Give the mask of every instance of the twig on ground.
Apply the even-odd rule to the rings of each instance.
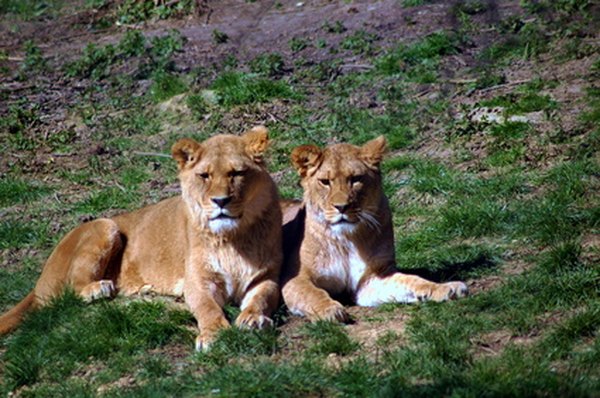
[[[478,91],[482,93],[492,91],[503,88],[507,87],[511,87],[513,86],[522,84],[527,83],[531,81],[531,79],[522,79],[524,80],[519,80],[498,85],[489,87],[480,90]]]

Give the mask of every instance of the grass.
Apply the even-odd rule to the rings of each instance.
[[[63,296],[56,299],[49,305],[28,317],[22,326],[21,331],[13,340],[4,357],[6,365],[6,378],[8,387],[13,388],[43,380],[57,382],[77,369],[82,358],[87,361],[109,359],[114,355],[133,354],[139,351],[164,346],[173,339],[185,337],[185,330],[181,327],[190,320],[188,314],[166,309],[164,305],[157,302],[132,302],[126,305],[117,306],[100,304],[92,307],[86,307],[74,293],[66,292]],[[45,329],[45,333],[39,334],[39,329]],[[48,364],[52,364],[52,369],[47,369]]]
[[[458,301],[409,306],[389,304],[376,309],[350,309],[355,323],[344,325],[322,322],[309,324],[279,309],[275,317],[277,327],[256,332],[231,328],[222,332],[209,353],[193,353],[195,323],[190,313],[158,297],[119,298],[85,305],[70,291],[29,316],[16,332],[0,340],[0,394],[26,396],[249,396],[488,396],[596,396],[599,390],[600,314],[597,235],[600,224],[598,197],[600,93],[593,85],[600,69],[581,23],[589,23],[590,2],[521,2],[519,12],[500,21],[488,20],[487,2],[465,1],[450,6],[423,0],[404,0],[398,4],[419,13],[447,6],[460,25],[453,30],[438,30],[434,20],[427,34],[389,44],[375,25],[355,26],[347,19],[319,21],[314,37],[289,35],[284,43],[249,54],[215,55],[214,64],[188,65],[191,49],[180,31],[158,29],[151,35],[140,22],[189,15],[194,11],[192,2],[89,2],[88,7],[106,11],[105,21],[136,25],[137,29],[120,31],[109,43],[83,45],[71,64],[48,55],[52,52],[23,36],[22,61],[5,75],[19,88],[24,77],[40,82],[40,90],[17,99],[8,91],[0,117],[0,141],[5,149],[0,168],[0,309],[7,310],[32,290],[43,264],[60,237],[82,221],[129,211],[176,194],[176,167],[168,155],[171,143],[186,135],[201,140],[217,133],[238,133],[257,123],[266,124],[273,140],[266,159],[284,198],[299,198],[302,193],[288,155],[297,144],[360,143],[384,134],[389,147],[382,174],[394,221],[397,268],[437,281],[468,280],[473,295]],[[0,3],[0,19],[59,18],[61,2],[19,5],[8,0]],[[48,80],[59,87],[61,79],[82,88],[73,102],[50,108],[36,101]],[[503,123],[477,123],[457,118],[475,107],[502,107]],[[571,92],[568,102],[561,93],[572,83],[563,79],[565,60],[590,64],[577,77],[582,93]],[[226,52],[226,38],[215,34],[210,45]],[[536,112],[542,114],[542,121],[514,118]],[[227,316],[233,320],[240,310],[227,305]],[[515,85],[514,64],[525,78]],[[68,122],[56,124],[61,112],[68,116]],[[337,59],[312,58],[326,52]]]
[[[193,12],[195,8],[195,2],[188,0],[184,0],[173,4],[169,3],[160,4],[149,1],[141,1],[127,0],[118,5],[116,12],[116,18],[119,23],[126,24],[130,24],[137,23],[154,19],[165,19],[173,17],[179,17],[187,15]]]
[[[25,20],[33,20],[44,17],[55,16],[61,9],[64,2],[61,0],[54,0],[42,2],[31,0],[2,0],[0,3],[0,15],[16,16]]]
[[[325,355],[332,354],[344,356],[356,351],[360,347],[357,343],[351,340],[346,333],[341,325],[330,322],[320,321],[315,323],[306,325],[306,330],[308,338],[315,342],[309,347],[307,352],[319,355]]]
[[[388,54],[381,56],[377,63],[377,70],[381,73],[387,75],[406,74],[410,81],[421,83],[433,83],[437,78],[435,70],[440,57],[445,55],[452,54],[456,51],[456,46],[455,39],[447,32],[441,31],[429,35],[420,41],[407,45],[402,45]]]
[[[245,104],[266,102],[274,98],[298,98],[298,94],[294,92],[292,88],[282,80],[274,81],[259,76],[237,72],[226,72],[217,77],[212,86],[212,87],[218,94],[220,104],[226,107]]]
[[[5,178],[0,180],[0,206],[5,207],[20,204],[25,204],[30,203],[43,196],[48,194],[52,191],[51,187],[37,181],[28,181]]]

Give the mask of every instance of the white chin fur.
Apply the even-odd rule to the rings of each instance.
[[[208,225],[211,231],[216,234],[221,234],[229,232],[236,229],[238,226],[239,222],[237,219],[223,218],[215,219],[209,221]]]
[[[334,235],[339,236],[344,236],[352,234],[355,230],[356,228],[356,224],[352,223],[343,222],[341,223],[332,224],[331,229]]]

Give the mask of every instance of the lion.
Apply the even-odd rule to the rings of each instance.
[[[342,143],[322,149],[313,145],[305,145],[295,148],[291,155],[292,163],[299,174],[304,192],[302,203],[282,202],[281,206],[284,213],[284,243],[286,255],[282,277],[282,296],[290,312],[296,315],[305,316],[311,320],[348,321],[348,315],[343,305],[331,296],[346,295],[357,305],[371,307],[390,302],[409,303],[426,300],[442,301],[464,296],[469,292],[464,282],[435,283],[414,275],[400,274],[395,264],[394,238],[391,211],[383,190],[380,166],[386,147],[385,137],[381,136],[359,146]]]
[[[260,125],[241,135],[217,135],[201,143],[184,137],[172,146],[172,156],[177,163],[182,192],[180,196],[167,199],[139,210],[109,218],[99,219],[80,225],[66,235],[50,255],[32,292],[11,310],[0,317],[0,333],[4,334],[17,327],[26,311],[45,304],[69,286],[87,302],[117,294],[129,295],[151,291],[164,295],[182,296],[197,321],[199,331],[195,346],[197,350],[207,350],[220,330],[230,325],[221,308],[227,302],[239,303],[241,311],[235,322],[239,327],[260,328],[273,324],[270,316],[279,303],[280,295],[278,280],[282,261],[281,214],[276,186],[266,169],[263,156],[268,144],[268,131]]]

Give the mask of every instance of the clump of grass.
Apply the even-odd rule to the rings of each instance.
[[[43,17],[52,16],[60,10],[63,4],[63,0],[52,0],[41,2],[34,0],[4,0],[0,2],[0,15],[15,15],[24,20],[31,20]]]
[[[279,80],[272,80],[254,75],[237,72],[226,72],[217,77],[211,87],[218,92],[219,98],[219,103],[224,106],[228,107],[236,105],[240,105],[265,102],[275,98],[298,98],[298,94],[295,93],[290,86],[283,81]]]
[[[485,49],[481,52],[480,57],[484,62],[493,63],[517,58],[528,59],[536,57],[545,52],[548,47],[548,41],[544,29],[535,22],[529,22],[516,24],[512,23],[509,25],[515,32],[511,35],[507,35],[504,40]]]
[[[128,30],[118,44],[117,48],[120,52],[126,56],[140,56],[144,54],[146,50],[146,40],[144,35],[140,31],[136,30]]]
[[[457,50],[455,39],[448,33],[442,31],[434,33],[415,43],[408,45],[402,45],[390,53],[379,58],[376,65],[379,72],[385,75],[392,75],[402,73],[406,73],[414,80],[422,81],[426,80],[437,64],[441,56],[455,53]],[[419,79],[423,74],[425,78]]]
[[[441,223],[440,228],[453,235],[465,238],[472,237],[490,236],[502,232],[511,219],[511,213],[503,204],[492,200],[482,201],[480,197],[476,200],[470,201],[450,201],[441,211]]]
[[[465,1],[461,1],[456,3],[452,8],[452,12],[456,15],[465,14],[469,15],[473,15],[485,12],[487,9],[487,4],[480,0],[467,0]]]
[[[304,39],[295,37],[288,42],[291,51],[295,53],[299,52],[308,47],[309,43]]]
[[[53,190],[49,187],[36,181],[28,181],[6,177],[1,179],[0,180],[0,207],[6,207],[18,204],[23,204],[30,203],[43,196],[48,194]]]
[[[517,232],[544,245],[552,245],[560,242],[571,241],[580,235],[585,228],[595,228],[598,224],[598,217],[593,208],[589,207],[585,194],[590,188],[590,176],[597,172],[597,166],[591,161],[579,161],[566,164],[561,164],[552,169],[544,180],[548,185],[548,192],[543,198],[524,202],[519,207],[520,219],[517,225]]]
[[[32,40],[29,40],[24,43],[25,57],[22,64],[22,69],[27,72],[42,72],[47,68],[47,64],[45,59],[40,49]]]
[[[89,43],[84,49],[82,57],[67,66],[66,71],[67,76],[72,77],[88,77],[97,80],[101,79],[107,76],[109,72],[108,69],[111,64],[115,61],[116,54],[115,47],[109,44],[103,47],[100,47],[93,43]]]
[[[268,328],[264,330],[245,330],[234,327],[220,331],[217,339],[212,345],[208,352],[198,354],[197,358],[201,364],[212,366],[223,366],[229,360],[233,358],[238,358],[242,356],[251,357],[271,355],[279,350],[278,336],[279,332],[273,328]]]
[[[482,89],[499,85],[506,83],[506,75],[502,74],[489,69],[490,68],[486,68],[480,72],[474,85],[474,88],[478,89]]]
[[[175,16],[180,16],[190,14],[195,8],[195,2],[191,0],[183,0],[176,2],[166,2],[162,3],[144,0],[143,1],[127,0],[119,5],[116,12],[118,21],[123,24],[131,24],[146,21],[154,18],[159,19],[166,19]]]
[[[457,50],[455,39],[449,33],[443,32],[437,32],[425,37],[423,40],[407,45],[403,45],[399,47],[391,53],[381,57],[376,65],[379,71],[387,75],[392,75],[404,71],[408,68],[421,64],[425,65],[430,62],[438,60],[440,56],[454,54]]]
[[[351,51],[355,54],[361,54],[372,55],[375,51],[374,43],[380,38],[377,34],[371,33],[363,30],[359,30],[346,37],[342,40],[340,44],[340,48]]]
[[[24,257],[19,259],[20,265],[19,270],[11,270],[9,267],[0,269],[0,276],[3,282],[0,286],[0,304],[1,312],[8,309],[21,300],[31,291],[39,274],[41,268],[39,263],[39,259],[32,257]]]
[[[272,77],[281,75],[283,71],[284,66],[284,62],[282,56],[277,53],[261,54],[249,62],[249,67],[251,72],[263,75],[268,77]]]
[[[19,103],[9,106],[7,115],[0,117],[0,132],[8,136],[8,140],[13,147],[19,150],[30,150],[36,148],[36,143],[29,131],[32,127],[36,126],[39,122],[38,106],[34,104],[30,104],[25,102],[19,102]]]
[[[324,30],[328,33],[332,33],[339,34],[345,32],[347,29],[341,20],[338,20],[333,23],[328,22],[330,21],[325,21],[322,26],[323,30]]]
[[[97,191],[93,191],[88,197],[74,206],[74,210],[80,213],[87,214],[98,215],[105,211],[118,209],[129,210],[133,209],[139,204],[140,198],[140,194],[133,189],[125,189],[123,190],[117,187],[109,187]]]
[[[162,102],[176,95],[181,94],[187,91],[187,85],[177,76],[167,72],[160,71],[153,74],[153,80],[148,93],[154,102]]]
[[[576,355],[573,351],[573,346],[577,343],[584,339],[594,337],[600,322],[600,305],[597,303],[592,303],[586,306],[557,327],[540,343],[541,348],[547,351],[551,359],[563,359],[567,357]]]
[[[27,247],[43,247],[49,240],[48,232],[49,226],[47,222],[32,222],[24,223],[19,220],[14,219],[4,218],[0,223],[0,249],[5,249]]]
[[[197,120],[202,120],[205,115],[209,112],[210,105],[202,95],[198,94],[193,94],[186,97],[186,104],[188,108],[189,108],[191,112],[193,117]]]
[[[166,35],[153,38],[150,46],[146,47],[146,38],[138,31],[128,31],[117,45],[108,44],[104,46],[99,46],[94,43],[90,43],[85,47],[81,57],[65,66],[65,72],[67,76],[89,78],[96,80],[100,80],[109,76],[112,67],[116,64],[134,56],[143,56],[143,60],[138,73],[141,77],[146,77],[151,74],[170,71],[173,67],[172,55],[181,49],[186,40],[177,30],[172,30]]]
[[[519,139],[524,138],[532,129],[530,124],[522,122],[513,122],[509,121],[505,123],[492,125],[490,129],[490,135],[500,140],[504,140]]]
[[[519,114],[540,111],[549,111],[557,107],[557,103],[549,95],[542,95],[535,93],[527,93],[523,95],[512,93],[507,95],[497,97],[491,100],[483,101],[482,100],[481,105],[486,106],[500,106],[505,107],[506,112],[509,114]]]
[[[169,71],[173,69],[173,63],[172,58],[175,53],[181,51],[187,39],[177,30],[173,29],[167,34],[163,36],[157,36],[151,40],[151,46],[148,50],[151,61],[149,67],[151,71]]]
[[[359,348],[359,344],[350,339],[342,325],[333,322],[321,321],[308,324],[305,327],[306,334],[314,343],[307,349],[312,353],[321,355],[328,354],[347,355],[355,351]]]
[[[427,3],[429,1],[427,0],[402,0],[402,6],[405,7],[414,7],[422,5]]]
[[[228,42],[229,40],[229,36],[224,32],[214,29],[212,32],[212,37],[213,41],[217,44],[223,44]]]
[[[413,165],[414,169],[413,177],[410,182],[411,185],[416,192],[433,194],[446,193],[454,187],[455,179],[452,172],[442,165],[434,162],[418,161]]]

